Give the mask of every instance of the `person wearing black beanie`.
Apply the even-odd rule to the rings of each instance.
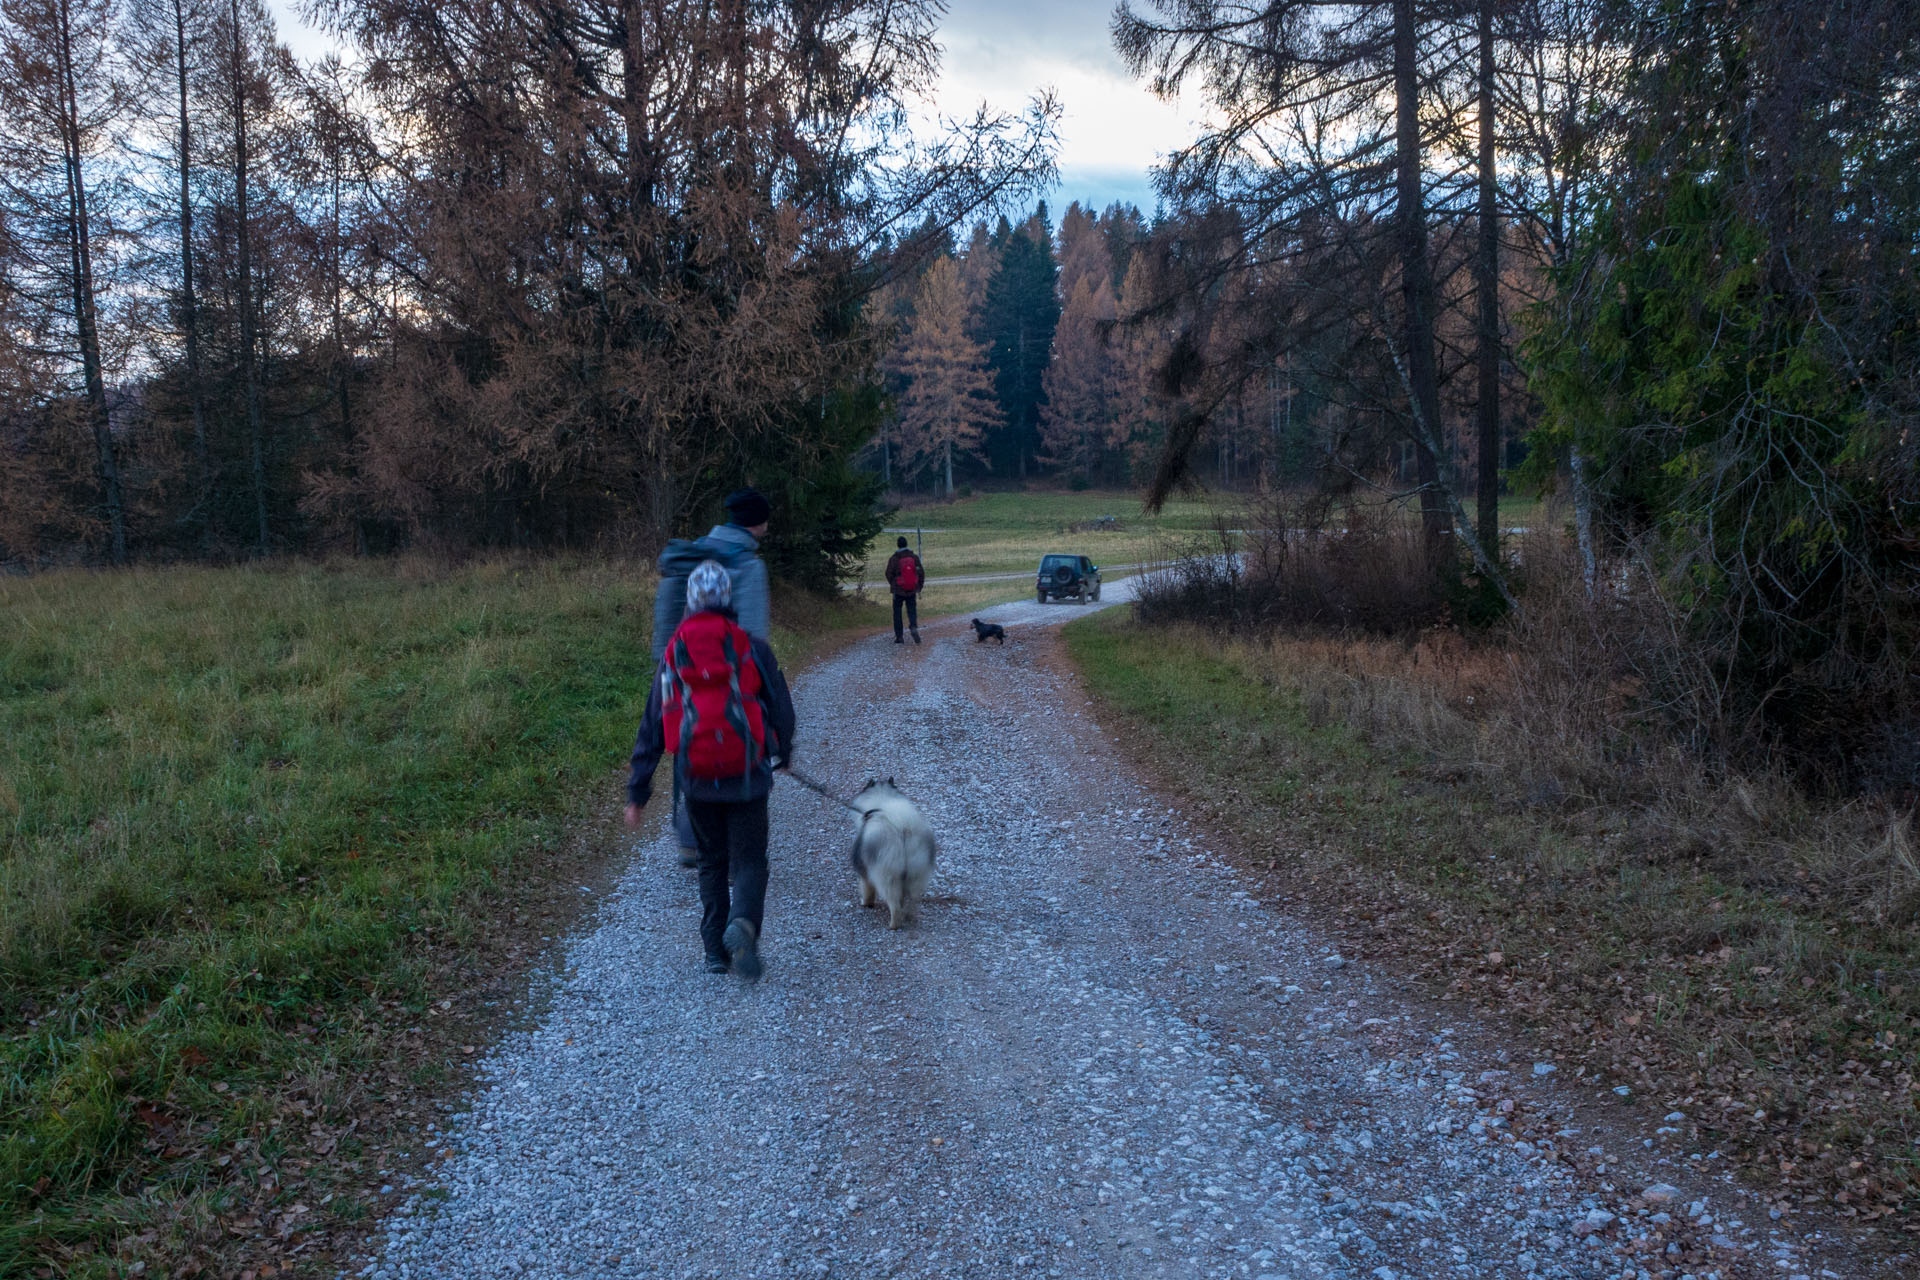
[[[749,487],[734,492],[726,497],[723,504],[729,515],[731,524],[755,534],[756,538],[763,535],[771,513],[769,500],[756,490]]]

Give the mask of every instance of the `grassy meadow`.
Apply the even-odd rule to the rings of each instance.
[[[1114,490],[1036,490],[988,493],[956,500],[908,503],[887,521],[890,529],[923,530],[905,535],[917,545],[935,583],[921,594],[923,616],[964,613],[1030,595],[1031,583],[1020,579],[967,583],[940,582],[943,578],[1032,573],[1045,553],[1086,554],[1104,568],[1161,560],[1211,537],[1219,525],[1235,526],[1243,521],[1244,494],[1172,498],[1159,514],[1144,514],[1138,492]],[[898,534],[888,532],[876,540],[856,580],[880,584]],[[1502,499],[1502,522],[1523,525],[1544,518],[1539,499],[1511,496]],[[1105,516],[1114,516],[1118,527],[1111,529],[1085,527]],[[1109,582],[1129,572],[1122,570],[1104,575]],[[884,599],[885,588],[868,588]],[[1402,514],[1417,518],[1412,507]]]
[[[497,904],[545,871],[591,810],[610,811],[647,682],[652,577],[596,562],[508,560],[452,569],[406,560],[338,565],[52,574],[0,580],[0,1100],[0,1276],[49,1265],[68,1275],[120,1274],[134,1258],[181,1259],[192,1245],[195,1218],[216,1224],[237,1205],[272,1206],[277,1162],[337,1119],[302,1081],[353,1069],[369,1026],[421,1017],[432,953],[486,936]],[[877,622],[878,609],[786,600],[776,646],[792,659],[838,624]]]
[[[923,530],[917,540],[912,532],[905,534],[918,548],[935,583],[922,592],[921,609],[923,616],[962,613],[1030,595],[1031,583],[1017,578],[981,583],[941,583],[939,578],[1033,573],[1043,555],[1053,551],[1088,555],[1103,567],[1143,562],[1163,553],[1168,541],[1186,538],[1212,526],[1214,506],[1204,501],[1184,498],[1171,501],[1159,515],[1143,514],[1138,493],[1102,490],[1070,491],[1035,490],[986,494],[947,502],[914,503],[904,506],[887,521],[890,529]],[[857,580],[883,584],[885,563],[894,550],[897,533],[884,533],[873,545]],[[1109,515],[1116,517],[1118,529],[1074,529]],[[885,599],[884,585],[869,590]]]
[[[1717,778],[1677,761],[1636,775],[1541,724],[1499,649],[1437,634],[1416,641],[1279,635],[1235,638],[1188,626],[1147,627],[1117,609],[1069,625],[1064,637],[1094,696],[1130,726],[1148,761],[1239,843],[1247,863],[1283,901],[1297,899],[1354,954],[1381,954],[1411,970],[1430,990],[1521,1021],[1538,1037],[1537,1052],[1610,1103],[1619,1087],[1651,1117],[1677,1110],[1689,1118],[1668,1140],[1676,1157],[1718,1152],[1768,1189],[1783,1213],[1813,1207],[1867,1220],[1909,1212],[1920,1195],[1920,877],[1903,825],[1864,804],[1816,806],[1780,780]]]

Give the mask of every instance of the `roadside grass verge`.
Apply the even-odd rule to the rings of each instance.
[[[138,1259],[184,1274],[225,1270],[222,1246],[252,1236],[281,1258],[374,1208],[363,1182],[388,1155],[375,1149],[379,1099],[457,1080],[457,1045],[411,1035],[468,994],[446,989],[450,963],[476,982],[510,975],[472,972],[472,956],[507,957],[501,933],[561,927],[590,868],[617,858],[617,781],[646,692],[652,575],[594,561],[504,559],[450,568],[419,560],[304,566],[56,574],[0,581],[0,943],[0,1274],[118,1275]],[[785,660],[802,660],[838,626],[870,623],[870,607],[781,596],[776,644]]]
[[[1690,1163],[1723,1152],[1789,1212],[1820,1206],[1912,1232],[1919,1144],[1920,878],[1906,825],[1864,805],[1818,808],[1773,779],[1720,778],[1657,761],[1629,771],[1539,721],[1506,653],[1434,632],[1415,642],[1282,635],[1238,640],[1188,626],[1144,627],[1118,609],[1068,626],[1067,648],[1099,703],[1130,726],[1145,761],[1232,835],[1248,863],[1278,894],[1308,900],[1353,950],[1383,956],[1434,991],[1521,1021],[1574,1082],[1631,1090],[1633,1105],[1687,1115],[1659,1140]]]

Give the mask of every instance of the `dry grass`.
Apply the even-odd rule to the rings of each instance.
[[[1148,731],[1158,757],[1195,761],[1197,795],[1219,795],[1218,817],[1240,829],[1257,860],[1356,932],[1360,944],[1400,957],[1436,989],[1520,1018],[1572,1067],[1694,1118],[1680,1154],[1718,1148],[1775,1190],[1786,1209],[1818,1204],[1911,1227],[1919,1187],[1920,875],[1909,818],[1872,803],[1816,803],[1784,778],[1712,769],[1641,702],[1633,674],[1594,656],[1591,619],[1542,608],[1520,635],[1477,644],[1440,629],[1397,640],[1294,634],[1231,638],[1194,627],[1148,628],[1107,617],[1068,630],[1093,689]]]

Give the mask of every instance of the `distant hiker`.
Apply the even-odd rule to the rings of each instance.
[[[697,540],[670,540],[658,561],[660,580],[656,595],[651,643],[653,660],[657,664],[686,610],[686,588],[690,572],[709,559],[720,564],[729,576],[731,599],[741,627],[758,640],[770,639],[770,605],[767,569],[756,553],[770,521],[769,500],[751,487],[731,493],[724,502],[730,520]],[[673,812],[682,866],[697,865],[696,841],[681,798],[676,772]]]
[[[773,771],[789,764],[795,725],[789,690],[769,644],[745,632],[731,604],[731,580],[721,562],[705,561],[687,574],[684,620],[672,631],[656,673],[632,754],[625,819],[628,826],[638,826],[661,755],[672,750],[674,789],[683,798],[698,852],[701,934],[707,972],[733,971],[751,982],[761,977],[759,948],[768,875],[768,803]]]
[[[903,643],[902,612],[904,606],[908,626],[915,644],[922,642],[917,627],[917,595],[925,584],[926,577],[923,563],[918,555],[908,548],[908,539],[901,535],[897,540],[897,549],[886,564],[885,577],[892,593],[893,627],[896,644]]]

